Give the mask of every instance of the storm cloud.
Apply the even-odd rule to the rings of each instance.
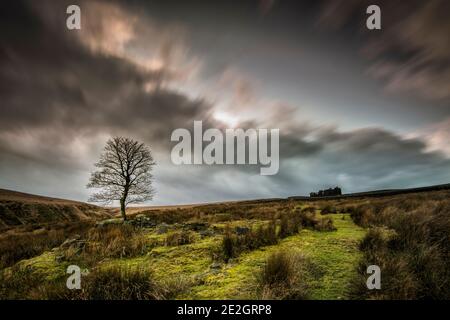
[[[450,30],[450,21],[446,15],[450,10],[450,3],[444,0],[418,1],[378,1],[377,5],[381,8],[383,31],[375,35],[365,28],[362,20],[366,17],[359,14],[373,2],[369,1],[350,1],[325,1],[319,19],[319,25],[338,29],[342,29],[350,25],[361,34],[365,35],[364,45],[361,50],[372,62],[372,66],[368,70],[371,75],[380,79],[385,82],[386,91],[392,93],[406,93],[432,100],[440,101],[448,106],[450,102],[450,42],[449,38]]]
[[[283,97],[283,88],[274,96],[278,83],[268,75],[260,77],[251,71],[256,61],[247,61],[248,70],[225,53],[226,59],[205,51],[203,40],[209,36],[196,31],[199,25],[212,23],[207,14],[210,7],[201,1],[187,9],[193,17],[178,14],[183,8],[167,8],[161,4],[160,10],[151,10],[145,2],[78,1],[82,11],[82,31],[68,31],[65,25],[67,1],[17,1],[1,4],[0,15],[0,187],[85,201],[89,197],[85,186],[90,172],[107,138],[116,135],[124,135],[143,141],[152,148],[157,164],[155,171],[156,204],[170,204],[285,196],[308,193],[319,188],[341,185],[345,192],[362,191],[378,188],[408,187],[449,182],[450,176],[450,157],[442,137],[448,137],[448,122],[417,126],[417,130],[409,135],[381,126],[367,126],[355,119],[352,127],[342,128],[332,115],[321,117],[320,122],[303,110],[308,100],[295,102]],[[388,31],[379,44],[379,53],[368,59],[367,76],[385,79],[384,86],[400,94],[405,90],[416,91],[442,112],[449,97],[448,60],[448,40],[442,39],[438,31],[449,26],[434,16],[441,4],[437,1],[434,5],[422,6],[403,20],[403,35]],[[280,170],[276,176],[260,176],[256,166],[174,166],[170,159],[172,131],[178,128],[192,129],[194,120],[203,120],[205,128],[225,129],[230,124],[216,116],[220,110],[235,118],[239,128],[280,128]],[[345,5],[336,17],[325,2],[314,11],[315,27],[325,24],[339,29],[349,21],[356,7]],[[284,13],[282,2],[254,1],[236,7],[249,9],[249,16],[272,24],[279,10]],[[294,65],[298,59],[303,59],[302,53],[290,45],[274,47],[270,54],[280,60],[288,54],[296,58],[285,62]],[[411,19],[424,26],[420,31],[438,32],[435,40],[420,40],[404,32],[413,32],[417,26]],[[232,47],[233,28],[229,35],[217,34],[217,43],[230,43],[229,52],[239,51],[240,39]],[[396,47],[408,43],[410,53],[400,63],[396,56],[402,55]],[[248,34],[250,43],[264,34],[263,26],[260,34],[253,29]],[[328,74],[318,69],[314,76],[319,80]],[[366,41],[364,46],[376,46],[376,42]],[[222,18],[226,21],[231,12],[226,12]],[[212,30],[226,27],[213,25]],[[194,16],[200,20],[189,23]],[[450,109],[445,114],[450,118]]]

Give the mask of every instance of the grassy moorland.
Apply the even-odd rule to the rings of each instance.
[[[63,233],[60,229],[24,230],[0,238],[0,299],[263,299],[449,299],[450,273],[445,267],[449,265],[450,215],[450,191],[432,192],[384,197],[306,201],[286,201],[229,203],[136,211],[126,223],[113,219],[73,226],[71,232]],[[368,290],[365,285],[367,265],[378,264],[382,271],[382,290]],[[82,290],[66,289],[67,267],[74,264],[88,271],[82,276]],[[29,249],[40,244],[39,251]]]

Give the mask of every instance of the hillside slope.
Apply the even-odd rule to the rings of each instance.
[[[13,191],[4,189],[0,189],[0,229],[10,228],[16,226],[36,224],[44,224],[60,222],[64,222],[106,218],[110,216],[107,210],[97,206],[81,202],[63,199],[52,198]]]

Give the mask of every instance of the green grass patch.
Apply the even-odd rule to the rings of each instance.
[[[262,248],[242,255],[236,260],[226,265],[217,273],[209,274],[206,278],[204,284],[193,288],[189,296],[181,297],[188,299],[238,299],[255,298],[255,276],[263,265],[269,254],[279,249],[294,249],[308,257],[318,266],[322,274],[321,279],[307,279],[312,287],[312,299],[346,299],[348,282],[354,274],[361,255],[358,249],[358,243],[365,233],[364,229],[355,225],[347,214],[336,214],[331,216],[338,231],[328,232],[319,232],[304,229],[297,235],[286,238],[276,245]]]
[[[189,244],[177,246],[165,246],[163,241],[167,234],[156,234],[154,230],[149,230],[145,235],[149,242],[160,243],[144,254],[136,257],[120,258],[108,258],[98,261],[92,268],[120,267],[152,270],[156,281],[173,281],[177,279],[189,279],[192,284],[191,288],[180,294],[176,299],[257,299],[256,276],[261,270],[268,256],[276,250],[295,250],[311,260],[317,268],[321,276],[305,279],[308,283],[312,299],[345,299],[347,292],[347,284],[354,274],[361,255],[358,249],[358,243],[365,233],[364,229],[355,225],[347,214],[327,215],[332,218],[337,231],[322,232],[303,229],[296,235],[283,239],[276,245],[264,247],[253,251],[244,253],[226,263],[213,262],[211,253],[213,249],[219,245],[222,237],[220,233],[204,238],[198,237],[196,241]],[[49,281],[65,281],[66,276],[65,271],[70,262],[57,262],[57,251],[50,251],[31,259],[22,261],[19,264],[29,268]],[[232,226],[243,226],[254,227],[262,222],[260,220],[232,221]]]

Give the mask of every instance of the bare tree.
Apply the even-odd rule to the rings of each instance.
[[[123,219],[126,220],[126,208],[129,203],[140,203],[152,199],[154,194],[152,183],[153,178],[151,172],[152,168],[155,164],[150,149],[141,143],[128,138],[120,137],[115,137],[107,141],[107,142],[99,161],[94,165],[99,169],[91,174],[90,181],[87,187],[103,189],[100,192],[93,194],[88,201],[97,202],[110,203],[115,200],[119,200]]]

